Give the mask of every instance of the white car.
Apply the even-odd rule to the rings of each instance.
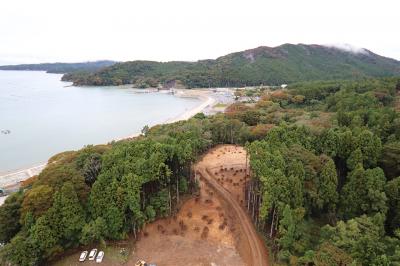
[[[88,252],[89,251],[83,251],[80,256],[79,259],[80,262],[84,262],[87,256]]]
[[[102,251],[100,251],[97,256],[96,258],[96,262],[99,263],[101,263],[104,257],[104,252]]]
[[[91,260],[94,260],[96,258],[97,250],[98,249],[92,249],[89,254],[89,258],[87,259]]]

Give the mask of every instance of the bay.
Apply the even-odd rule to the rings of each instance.
[[[137,133],[146,125],[155,125],[176,117],[185,112],[194,108],[200,104],[200,100],[191,98],[181,98],[165,93],[137,93],[137,90],[127,87],[74,87],[68,82],[60,81],[61,75],[35,71],[0,71],[0,131],[4,132],[0,134],[0,172],[7,172],[28,167],[43,162],[53,155],[62,151],[79,149],[88,144],[100,144]]]

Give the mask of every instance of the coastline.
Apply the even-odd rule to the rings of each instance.
[[[170,118],[158,124],[168,124],[180,121],[189,119],[198,113],[203,111],[207,108],[212,106],[216,101],[213,97],[210,96],[211,92],[207,89],[200,89],[190,90],[180,89],[175,91],[174,96],[178,97],[189,98],[195,98],[201,100],[200,104],[192,108],[193,109],[186,110],[182,113],[177,115],[176,117]],[[128,136],[116,138],[113,140],[118,141],[138,137],[142,132],[137,132]]]
[[[206,89],[182,90],[175,90],[175,96],[178,97],[196,98],[201,100],[200,104],[182,113],[175,117],[170,118],[160,124],[167,124],[189,119],[198,113],[203,111],[208,108],[210,108],[216,103],[216,99],[211,96],[212,92]],[[18,170],[0,173],[0,188],[11,187],[19,187],[19,183],[29,178],[38,174],[47,166],[47,162],[39,163],[31,167],[27,168],[23,168]],[[117,141],[137,137],[142,133],[138,132],[131,135],[114,139],[109,141]],[[0,207],[4,201],[7,196],[2,196],[4,197],[0,197]]]
[[[0,206],[3,205],[3,204],[8,196],[4,196],[0,197]]]
[[[14,170],[0,173],[0,188],[3,188],[13,184],[14,183],[21,181],[22,181],[37,174],[43,170],[47,164],[47,162],[42,162],[28,168],[22,168],[18,170]],[[14,179],[18,176],[19,176],[21,180],[18,180]],[[23,176],[29,176],[23,180]],[[13,180],[13,182],[10,181]]]

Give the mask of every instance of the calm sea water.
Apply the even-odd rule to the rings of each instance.
[[[10,130],[9,134],[0,133],[0,173],[28,167],[45,161],[54,154],[67,150],[78,149],[88,144],[95,144],[106,143],[114,139],[131,135],[138,132],[146,125],[154,125],[175,117],[201,103],[196,99],[180,98],[167,94],[160,93],[138,94],[134,89],[113,87],[72,87],[70,83],[60,81],[61,75],[27,71],[0,71],[0,130]]]

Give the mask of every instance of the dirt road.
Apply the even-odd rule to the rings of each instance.
[[[246,243],[250,249],[251,256],[249,264],[253,266],[268,266],[268,261],[264,245],[261,241],[250,219],[238,201],[237,201],[232,193],[217,181],[218,177],[213,172],[210,168],[215,168],[215,164],[218,160],[208,164],[209,160],[204,160],[196,165],[196,171],[201,175],[211,188],[215,190],[218,194],[227,204],[237,218],[238,221],[242,230],[242,234]],[[221,169],[234,169],[230,167],[238,164],[231,160],[227,160],[231,162],[227,164],[225,159],[224,165],[220,165]],[[231,153],[231,149],[237,149],[229,146],[227,151],[222,154]]]
[[[261,244],[256,231],[251,221],[243,209],[240,205],[224,187],[217,182],[208,169],[203,166],[199,166],[197,169],[200,174],[208,183],[228,204],[237,217],[244,234],[246,236],[247,244],[249,245],[252,255],[251,257],[252,261],[250,265],[257,266],[268,266],[267,259],[264,254],[265,249]]]

